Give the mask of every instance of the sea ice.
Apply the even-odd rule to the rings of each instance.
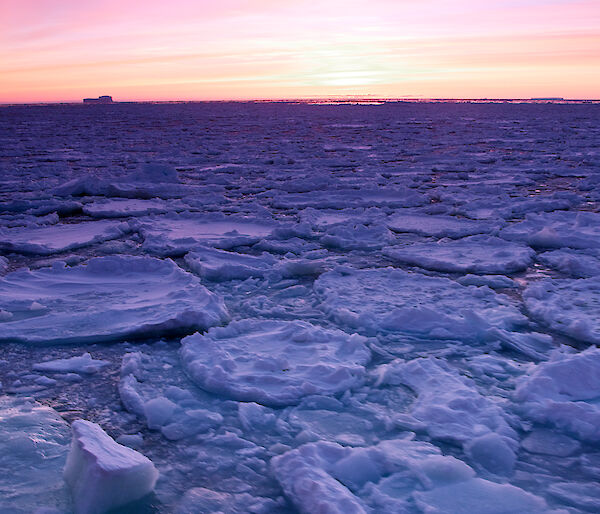
[[[428,269],[445,272],[508,274],[526,269],[532,263],[535,252],[527,246],[508,242],[497,237],[483,236],[472,236],[461,239],[448,241],[441,240],[436,243],[419,243],[401,247],[387,247],[383,253],[395,261]]]
[[[341,513],[394,512],[414,512],[417,506],[423,513],[475,512],[483,514],[497,514],[527,512],[542,514],[551,511],[543,499],[510,484],[499,484],[476,477],[473,469],[454,457],[442,455],[439,449],[429,443],[395,438],[367,448],[344,447],[335,443],[319,442],[306,444],[272,459],[271,466],[286,495],[301,513],[322,512]]]
[[[32,369],[36,371],[59,373],[67,373],[71,372],[83,374],[93,374],[110,364],[109,361],[93,359],[89,353],[85,353],[80,356],[77,356],[65,359],[59,359],[37,363],[33,365]]]
[[[600,394],[600,348],[593,347],[579,353],[571,353],[565,350],[556,350],[548,361],[535,365],[531,365],[529,372],[518,379],[514,397],[523,404],[519,407],[525,416],[541,424],[548,424],[581,440],[597,443],[600,439],[600,408],[596,401]]]
[[[159,199],[152,199],[148,200],[138,199],[118,199],[110,199],[98,200],[84,205],[82,209],[84,213],[95,218],[112,218],[134,216],[140,216],[154,214],[163,214],[172,210],[178,210],[172,201],[169,205],[166,201]],[[179,210],[183,210],[183,206],[180,206]]]
[[[526,288],[523,294],[526,306],[533,317],[539,319],[553,330],[588,343],[600,343],[600,318],[598,314],[600,310],[600,275],[592,278],[582,279],[545,279],[533,283]]]
[[[537,257],[537,260],[544,265],[555,269],[573,278],[587,278],[600,275],[600,249],[583,251],[579,250],[564,249],[540,253]]]
[[[387,222],[387,226],[392,230],[396,232],[410,232],[426,236],[457,238],[478,234],[491,233],[497,231],[500,225],[498,222],[482,221],[478,221],[450,216],[436,216],[424,214],[404,213],[392,216]]]
[[[247,246],[256,243],[271,233],[274,227],[270,222],[232,217],[228,219],[223,216],[208,217],[184,213],[144,218],[140,218],[139,230],[144,238],[143,249],[152,254],[164,256],[181,256],[200,247],[210,246],[223,249],[229,249],[239,246]]]
[[[500,232],[501,237],[511,240],[523,242],[537,248],[561,248],[565,247],[578,249],[593,248],[600,248],[600,212],[591,212],[556,211],[548,213],[529,213],[523,221],[509,225]]]
[[[326,313],[339,325],[370,335],[389,332],[400,332],[426,338],[441,339],[475,340],[484,338],[491,327],[510,329],[525,323],[526,319],[507,298],[495,293],[487,287],[466,287],[446,278],[432,277],[389,268],[379,269],[353,270],[348,267],[322,274],[314,283],[314,289]]]
[[[93,258],[85,264],[69,268],[59,262],[50,268],[42,268],[34,271],[22,270],[10,273],[0,279],[0,309],[13,316],[0,323],[0,340],[44,344],[68,343],[73,344],[115,340],[129,337],[205,329],[228,320],[228,314],[221,300],[201,285],[197,277],[184,271],[170,260],[163,261],[149,257],[109,256]]]
[[[87,514],[102,513],[137,500],[152,492],[159,474],[151,461],[133,449],[118,444],[96,424],[85,420],[75,420],[72,425],[73,437],[64,472],[64,478],[70,488],[76,513]]]
[[[325,329],[300,321],[295,322],[258,320],[243,320],[230,323],[226,328],[213,328],[206,333],[189,336],[182,341],[181,358],[186,372],[203,389],[239,400],[255,402],[266,405],[283,406],[298,403],[303,396],[314,394],[336,394],[361,384],[370,355],[365,338],[356,334],[350,335],[338,330]]]
[[[0,229],[0,251],[39,255],[49,255],[68,251],[88,246],[105,241],[121,237],[132,232],[131,226],[127,223],[114,221],[96,221],[74,224],[60,224],[55,226],[28,228]]]
[[[66,511],[70,508],[69,495],[61,476],[61,472],[66,460],[70,439],[69,425],[52,409],[30,400],[12,397],[0,396],[0,467],[3,471],[0,475],[0,511],[13,514],[29,514],[42,505]]]
[[[461,444],[472,461],[491,472],[500,475],[510,475],[516,460],[517,435],[507,422],[503,409],[499,405],[499,399],[493,400],[480,394],[477,390],[473,381],[452,371],[439,360],[428,358],[408,361],[396,360],[380,368],[378,383],[383,384],[404,385],[409,387],[418,395],[410,410],[410,415],[400,414],[395,421],[401,426],[412,427],[420,427],[435,439]]]
[[[225,281],[239,279],[243,280],[252,277],[262,277],[271,270],[278,260],[271,255],[266,253],[259,257],[209,248],[196,248],[195,251],[190,253],[185,256],[185,261],[192,271],[209,280],[216,281]]]

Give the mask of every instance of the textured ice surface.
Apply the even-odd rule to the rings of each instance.
[[[445,278],[433,277],[386,268],[366,270],[339,270],[323,274],[315,282],[315,291],[321,300],[324,311],[340,325],[370,335],[379,332],[401,332],[417,336],[441,339],[461,339],[470,340],[484,338],[488,330],[493,327],[509,329],[524,322],[524,318],[508,300],[487,288],[467,287]]]
[[[185,261],[192,271],[209,280],[216,281],[226,281],[236,279],[246,279],[252,277],[259,277],[263,276],[271,270],[277,261],[271,254],[265,254],[261,257],[247,255],[210,248],[198,248],[185,256]]]
[[[528,214],[524,221],[507,226],[501,232],[501,236],[507,239],[524,242],[534,247],[545,248],[600,248],[600,212],[587,212],[556,211],[542,214],[533,213]]]
[[[416,512],[597,512],[600,471],[596,353],[582,351],[596,337],[600,183],[598,105],[385,102],[379,105],[329,105],[211,102],[176,104],[114,104],[109,110],[66,106],[3,106],[0,118],[0,274],[0,389],[18,397],[30,395],[70,421],[81,417],[99,424],[116,440],[145,454],[160,472],[154,495],[122,511],[291,513],[321,505],[330,511]],[[74,511],[54,460],[28,459],[29,450],[44,451],[53,437],[31,430],[33,445],[20,433],[11,447],[3,469],[11,491],[7,512]],[[196,360],[222,389],[208,389],[187,369]],[[209,325],[227,325],[224,305],[235,323],[224,332],[251,327],[230,337],[217,338]],[[192,339],[193,359],[182,359],[180,337],[200,331]],[[116,263],[110,274],[90,263]],[[282,388],[269,390],[272,378],[287,380]],[[10,423],[28,418],[18,407]],[[293,334],[317,335],[301,344]]]
[[[150,253],[158,255],[182,255],[198,247],[209,246],[225,249],[229,249],[238,246],[254,244],[271,232],[273,228],[272,223],[255,220],[219,217],[214,218],[181,214],[168,216],[141,219],[140,231],[144,238],[144,249]]]
[[[0,324],[0,340],[45,344],[69,343],[73,344],[115,340],[120,338],[204,329],[227,321],[227,312],[221,301],[200,284],[199,279],[184,271],[171,261],[163,261],[149,257],[112,256],[95,258],[82,265],[71,267],[58,263],[52,267],[33,271],[25,270],[10,273],[0,280],[0,309],[7,313]]]
[[[499,228],[500,224],[487,221],[476,221],[458,217],[444,216],[420,215],[407,213],[403,213],[392,216],[387,222],[387,226],[391,229],[397,232],[411,232],[427,236],[458,238],[476,234],[491,233]]]
[[[158,472],[150,460],[133,449],[118,444],[96,424],[85,420],[77,420],[72,423],[73,439],[64,470],[65,481],[70,488],[76,512],[84,514],[102,513],[114,508],[123,506],[152,492],[158,476]]]
[[[110,363],[106,361],[93,359],[89,353],[81,354],[83,355],[65,359],[59,359],[41,362],[33,365],[33,369],[37,371],[59,373],[66,373],[70,372],[87,374],[91,374],[101,370]]]
[[[403,247],[389,247],[384,250],[384,254],[396,261],[428,269],[447,272],[456,272],[502,274],[517,272],[527,268],[532,262],[535,253],[530,247],[507,242],[497,237],[481,236],[472,236],[467,238],[451,241],[440,241],[436,243],[427,243],[415,244]]]
[[[294,322],[259,320],[244,320],[232,323],[224,328],[213,328],[204,335],[198,334],[185,338],[182,342],[181,357],[186,371],[201,388],[240,400],[256,402],[267,405],[284,405],[295,404],[304,396],[312,394],[333,394],[342,392],[361,383],[370,355],[365,338],[356,334],[350,335],[338,330],[326,330],[305,322]]]
[[[47,255],[69,251],[112,239],[118,238],[131,232],[129,224],[113,221],[98,221],[78,224],[63,224],[46,227],[0,229],[0,251],[29,254]]]
[[[531,284],[524,292],[525,304],[532,315],[556,331],[588,343],[600,343],[600,277],[584,279],[553,279],[547,279]]]
[[[96,218],[111,218],[133,216],[139,216],[153,214],[162,214],[178,208],[176,205],[170,205],[163,200],[155,199],[148,200],[138,199],[104,199],[85,204],[82,209],[84,213]],[[179,210],[183,210],[182,206]]]
[[[532,512],[541,513],[549,511],[546,502],[541,498],[508,484],[499,484],[475,477],[474,470],[454,457],[442,455],[438,448],[428,443],[399,439],[392,439],[371,447],[353,448],[325,442],[310,443],[272,459],[272,467],[286,495],[301,513],[323,512],[342,513],[391,512],[414,512],[416,507],[424,513],[475,512],[485,513]]]
[[[550,360],[531,367],[528,373],[519,379],[515,394],[517,401],[524,402],[523,409],[526,416],[540,423],[547,423],[582,440],[596,442],[600,441],[600,408],[596,400],[600,395],[600,349],[594,347],[577,354],[557,351],[553,353]]]
[[[503,475],[511,474],[516,458],[515,454],[517,435],[507,422],[498,398],[494,400],[481,395],[477,390],[472,381],[446,368],[442,362],[431,358],[406,361],[396,360],[380,369],[380,382],[385,384],[406,385],[416,392],[417,398],[410,409],[410,416],[400,415],[396,421],[399,425],[424,430],[433,438],[462,444],[471,460],[492,473]]]
[[[70,432],[68,424],[52,409],[36,402],[0,395],[0,466],[3,471],[0,475],[0,511],[8,513],[30,513],[35,511],[37,507],[45,506],[49,508],[70,509],[69,496],[61,475],[66,459],[70,441]]]
[[[587,278],[600,275],[600,249],[583,251],[566,249],[544,252],[539,254],[537,258],[539,262],[571,277],[576,278]]]

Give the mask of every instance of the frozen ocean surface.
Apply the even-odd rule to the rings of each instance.
[[[600,511],[600,185],[600,105],[402,103],[374,105],[317,105],[286,103],[233,103],[16,106],[0,108],[0,463],[0,512],[15,513],[356,513],[584,513]]]

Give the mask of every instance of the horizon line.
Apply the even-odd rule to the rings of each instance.
[[[600,102],[600,98],[576,98],[554,97],[503,98],[497,97],[471,97],[467,98],[453,97],[434,97],[430,98],[410,96],[404,97],[380,97],[368,95],[354,95],[322,96],[321,95],[286,98],[220,99],[210,99],[200,100],[196,99],[150,100],[114,100],[110,103],[100,105],[125,104],[163,104],[186,103],[315,103],[330,102],[351,103],[355,102],[366,103],[392,103],[396,102],[423,103],[463,102],[467,103],[484,102],[507,103],[515,102],[530,103],[593,103]],[[4,107],[9,106],[74,105],[82,105],[91,106],[80,100],[67,100],[23,102],[0,102],[0,106]]]

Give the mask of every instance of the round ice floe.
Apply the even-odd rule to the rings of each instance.
[[[600,249],[596,250],[578,250],[564,249],[545,252],[540,254],[537,258],[540,263],[555,269],[574,278],[586,278],[600,275]]]
[[[118,238],[133,231],[128,224],[115,221],[95,221],[83,223],[54,225],[46,227],[24,227],[0,230],[0,250],[25,254],[44,255],[50,255],[88,246],[105,241]]]
[[[23,270],[8,274],[0,280],[0,310],[10,314],[0,325],[0,341],[15,341],[47,344],[99,342],[138,336],[155,336],[166,333],[205,329],[228,320],[228,314],[221,300],[201,285],[197,277],[184,271],[170,260],[164,261],[148,257],[110,256],[91,259],[85,264],[70,268],[61,263],[54,266],[33,271]]]
[[[391,247],[384,249],[384,254],[396,261],[403,263],[437,271],[450,272],[461,272],[501,274],[519,271],[529,267],[536,253],[528,246],[507,242],[497,237],[483,236],[473,236],[462,239],[451,241],[442,241],[435,243],[420,243],[402,247]]]
[[[365,345],[365,338],[355,334],[351,336],[338,330],[328,330],[303,322],[295,322],[260,320],[246,320],[232,323],[224,328],[214,328],[204,335],[198,334],[185,338],[182,342],[181,358],[185,369],[192,379],[203,389],[241,400],[276,406],[295,404],[304,396],[312,394],[333,394],[341,392],[361,383],[365,370],[364,366],[370,360],[370,352]]]
[[[586,279],[542,280],[531,285],[524,291],[525,304],[530,313],[536,318],[541,320],[552,329],[569,336],[590,343],[600,343],[600,277]]]
[[[449,279],[434,277],[387,268],[383,269],[356,270],[348,269],[338,270],[321,275],[314,284],[314,289],[326,313],[341,325],[370,335],[380,332],[401,332],[423,337],[443,339],[471,339],[484,337],[489,328],[494,327],[509,329],[519,324],[523,324],[526,320],[507,298],[485,287],[463,286]]]
[[[524,242],[534,247],[547,248],[559,248],[563,247],[578,248],[600,248],[600,213],[590,212],[554,211],[555,212],[537,214],[533,213],[527,215],[524,221],[509,225],[501,231],[501,237],[512,240]]]
[[[485,221],[478,221],[450,216],[437,216],[422,214],[412,214],[408,213],[395,215],[388,220],[387,224],[390,229],[397,232],[410,232],[428,236],[458,238],[476,234],[490,233],[498,228],[499,224],[495,222]]]
[[[140,219],[140,232],[144,238],[144,250],[156,255],[182,255],[199,247],[210,246],[223,249],[229,249],[238,246],[254,244],[271,233],[273,226],[271,222],[241,218],[220,216],[211,217],[201,216],[186,213],[178,215],[173,214]]]
[[[0,511],[8,513],[31,513],[42,505],[59,509],[62,513],[70,508],[69,496],[62,477],[62,471],[65,464],[71,438],[69,426],[53,409],[30,401],[2,396],[0,400],[0,467],[3,471],[0,475]]]

